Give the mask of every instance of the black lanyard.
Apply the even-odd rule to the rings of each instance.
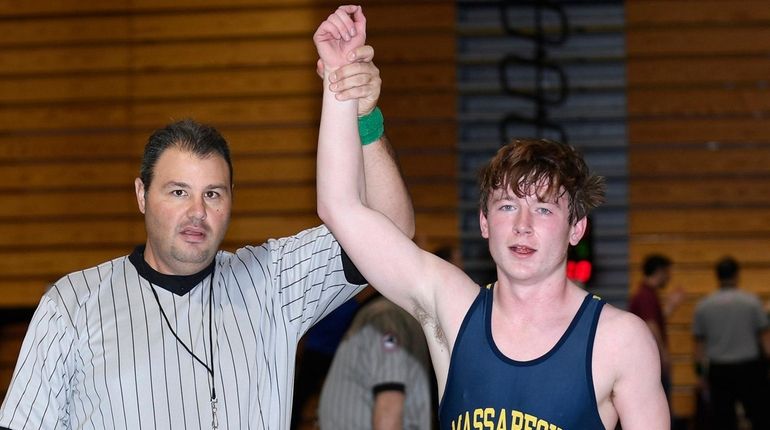
[[[213,288],[214,272],[212,272],[210,280],[209,305],[209,324],[210,346],[210,350],[211,368],[202,360],[184,343],[173,329],[167,316],[162,307],[157,293],[152,283],[150,283],[151,289],[161,313],[169,329],[181,346],[199,363],[206,369],[211,379],[211,398],[210,398],[212,410],[212,427],[214,430],[218,429],[217,409],[217,400],[215,390],[214,353],[213,322]]]

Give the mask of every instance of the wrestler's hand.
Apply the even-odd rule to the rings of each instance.
[[[313,37],[319,56],[324,65],[324,73],[330,73],[335,71],[340,67],[351,62],[355,59],[355,49],[364,45],[365,41],[366,21],[360,6],[346,5],[341,6],[324,21],[320,24]]]

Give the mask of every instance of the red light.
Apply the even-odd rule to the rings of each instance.
[[[580,282],[584,284],[591,278],[592,270],[592,265],[590,261],[585,260],[581,261],[567,261],[567,277],[573,280]]]

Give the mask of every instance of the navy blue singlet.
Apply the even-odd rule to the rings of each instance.
[[[491,329],[492,288],[483,288],[471,306],[463,322],[453,349],[446,387],[440,408],[440,429],[445,430],[487,429],[496,430],[605,430],[599,415],[592,378],[592,349],[599,315],[604,302],[598,297],[588,294],[563,336],[551,350],[540,358],[524,362],[513,360],[503,355],[493,341]]]

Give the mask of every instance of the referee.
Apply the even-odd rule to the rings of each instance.
[[[403,429],[426,430],[431,428],[431,414],[433,410],[429,370],[429,356],[426,342],[420,325],[412,316],[383,297],[377,297],[367,304],[359,311],[336,352],[320,396],[318,415],[321,430],[392,429]]]
[[[187,119],[159,129],[148,139],[135,188],[138,205],[145,218],[147,242],[126,255],[62,277],[44,294],[29,326],[7,395],[0,410],[0,428],[21,429],[288,429],[291,412],[295,355],[298,340],[307,329],[360,290],[361,278],[324,225],[255,246],[245,246],[232,253],[218,250],[230,220],[232,197],[232,167],[227,141],[213,128]],[[408,234],[413,234],[413,211],[386,138],[379,133],[365,141],[367,199]],[[380,91],[379,71],[371,62],[374,50],[366,45],[355,51],[357,61],[337,70],[340,99],[359,97],[359,111],[369,123]]]

